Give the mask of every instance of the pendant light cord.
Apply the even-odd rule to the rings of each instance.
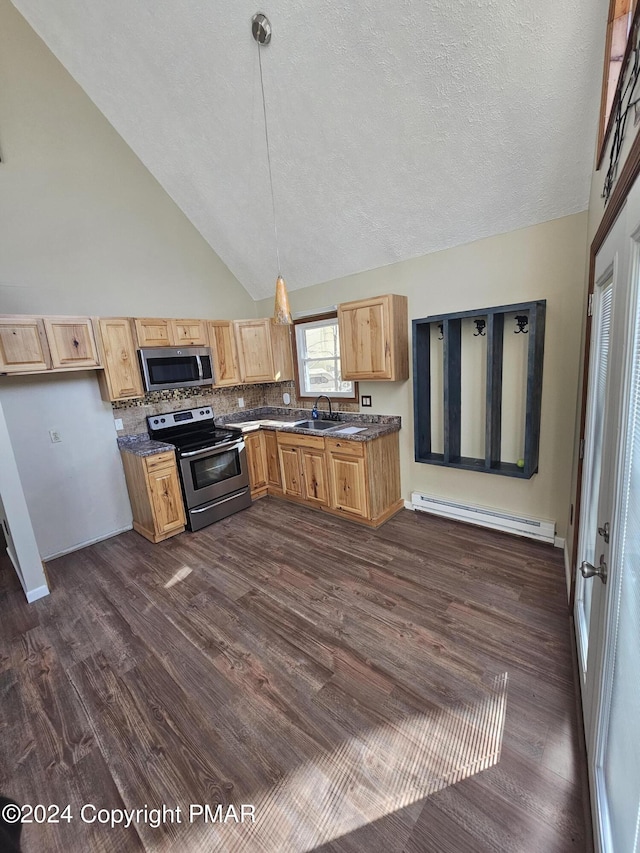
[[[268,130],[266,107],[261,58],[260,42],[257,40],[259,63],[261,90],[262,98],[264,121],[265,137],[267,153],[268,166],[270,185],[272,206],[275,243],[276,251],[278,273],[279,277],[281,272],[280,265],[277,225],[272,174]]]

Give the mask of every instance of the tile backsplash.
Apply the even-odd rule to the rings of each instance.
[[[263,406],[276,406],[289,409],[310,409],[312,404],[309,400],[299,401],[296,394],[296,385],[294,380],[280,383],[256,384],[237,386],[226,388],[200,387],[195,389],[189,388],[152,392],[139,399],[112,403],[114,417],[122,419],[123,427],[121,434],[147,433],[146,417],[161,413],[202,406],[210,406],[216,416],[230,414],[243,411],[238,407],[238,398],[244,398],[244,409],[253,409]],[[335,401],[334,408],[342,411],[359,412],[358,402],[349,402]],[[285,406],[282,395],[286,392],[290,395],[290,403]]]

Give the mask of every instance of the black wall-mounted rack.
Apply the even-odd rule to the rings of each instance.
[[[529,479],[538,471],[546,299],[530,302],[433,316],[413,321],[413,355],[415,458],[419,462]],[[487,339],[485,441],[485,457],[481,458],[461,456],[461,390],[462,368],[461,357],[462,319],[484,319],[486,324],[482,329]],[[505,316],[517,314],[515,334],[528,334],[525,425],[523,466],[501,460],[503,392],[502,388]],[[443,337],[444,453],[432,453],[431,398],[431,324],[436,324]]]

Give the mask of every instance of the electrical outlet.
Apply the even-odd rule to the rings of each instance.
[[[115,418],[117,419],[114,419],[114,423],[116,431],[120,431],[123,430],[123,420],[119,418]]]
[[[364,407],[371,407],[372,405],[372,397],[369,395],[362,395],[361,398],[361,406]]]
[[[245,404],[244,399],[243,397],[239,397],[238,399],[237,397],[238,407],[240,408],[244,408]]]
[[[60,433],[57,429],[53,429],[49,431],[50,439],[52,443],[58,443],[62,441]]]
[[[283,402],[285,405],[289,405],[291,401],[291,398],[289,393],[284,391],[283,396]]]

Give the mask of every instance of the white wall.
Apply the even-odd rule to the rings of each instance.
[[[101,400],[95,372],[76,372],[48,376],[0,377],[0,399],[41,557],[46,559],[131,527],[132,517],[120,456],[117,447],[111,406]],[[50,429],[59,430],[62,441],[55,444],[50,441]]]
[[[0,312],[236,318],[256,316],[253,300],[94,105],[9,2],[0,0]],[[41,557],[46,558],[130,526],[131,513],[116,443],[111,407],[100,400],[95,372],[32,378],[0,377],[0,394]],[[59,428],[64,441],[51,445],[48,429]]]
[[[413,403],[412,381],[360,383],[360,393],[372,395],[372,412],[402,415],[403,428],[400,435],[402,491],[407,500],[414,489],[450,499],[502,509],[518,514],[555,520],[559,537],[565,536],[569,512],[574,421],[578,394],[581,316],[586,257],[587,219],[586,212],[385,267],[290,293],[292,312],[308,312],[353,299],[388,293],[407,294],[410,320],[437,314],[544,299],[547,304],[539,473],[528,481],[501,476],[422,464],[414,462]],[[514,442],[506,452],[515,458],[522,453]],[[258,302],[258,312],[268,311],[269,300]],[[472,437],[466,437],[468,446],[473,447]],[[473,401],[471,389],[466,399]]]
[[[8,0],[0,1],[0,177],[0,312],[236,318],[255,316],[255,304],[237,280]]]
[[[32,602],[48,594],[49,590],[35,538],[30,516],[26,502],[2,406],[0,402],[0,497],[0,513],[7,539],[7,551],[17,573],[28,600]]]

